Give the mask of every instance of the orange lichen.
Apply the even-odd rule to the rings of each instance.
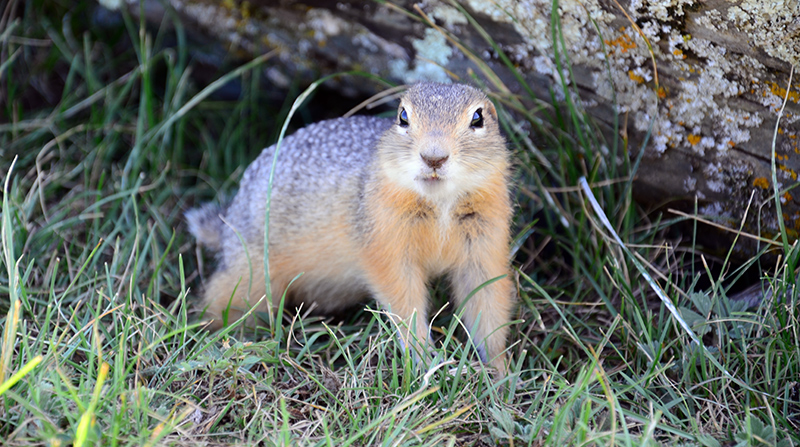
[[[762,177],[758,177],[754,179],[753,184],[753,185],[762,189],[766,189],[769,188],[769,182],[766,178]]]
[[[606,40],[605,42],[608,46],[618,48],[622,53],[626,53],[628,50],[636,48],[636,44],[630,36],[626,33],[624,27],[619,30],[623,33],[615,39],[611,40]]]
[[[798,176],[798,174],[792,169],[784,165],[778,165],[778,169],[779,169],[787,173],[791,176],[793,180],[797,180]]]
[[[656,89],[658,97],[661,99],[663,99],[667,97],[668,91],[666,87],[660,86]]]
[[[788,192],[786,192],[785,194],[784,192],[783,199],[788,202],[792,200],[793,199],[792,195]]]
[[[766,82],[769,86],[769,89],[772,94],[784,99],[787,95],[787,90],[776,83],[768,81]],[[788,99],[793,102],[796,103],[800,102],[800,92],[798,92],[796,88],[788,93]]]
[[[688,142],[692,145],[694,145],[698,144],[701,140],[701,136],[692,134],[689,134],[687,138]]]
[[[645,79],[641,76],[636,74],[632,71],[629,71],[628,74],[630,79],[641,84],[645,82]]]

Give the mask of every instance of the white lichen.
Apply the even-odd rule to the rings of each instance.
[[[414,68],[410,71],[406,60],[396,60],[391,63],[390,68],[392,75],[408,83],[420,81],[450,82],[450,78],[444,67],[454,52],[449,45],[446,38],[441,32],[428,28],[423,39],[413,41],[412,44],[417,53],[417,57],[414,63]]]
[[[699,213],[702,215],[717,217],[731,218],[730,212],[726,210],[719,202],[712,202],[699,208]]]
[[[684,191],[688,193],[694,191],[696,187],[697,180],[692,177],[688,177],[684,179],[683,184]]]
[[[793,65],[800,65],[800,15],[800,0],[743,0],[736,6],[728,7],[728,18],[735,26],[749,35],[751,39],[750,43],[760,48],[771,56],[788,62]]]
[[[451,29],[456,25],[464,25],[468,23],[467,18],[456,8],[447,4],[439,4],[435,6],[430,14],[431,17],[441,22],[446,28]]]
[[[720,193],[725,190],[725,184],[723,176],[723,170],[721,164],[718,162],[713,162],[706,165],[703,170],[704,177],[706,181],[706,185],[708,189],[714,192]]]
[[[342,19],[336,16],[328,10],[320,8],[309,9],[306,15],[306,20],[305,22],[314,33],[314,38],[318,41],[323,41],[329,38],[343,33],[350,28],[350,25]]]

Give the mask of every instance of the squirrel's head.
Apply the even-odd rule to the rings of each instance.
[[[505,177],[508,167],[508,152],[499,129],[496,109],[486,95],[474,88],[461,84],[446,84],[422,83],[411,86],[402,97],[394,124],[381,138],[379,153],[381,167],[388,177],[401,187],[413,190],[425,197],[435,200],[451,200],[461,195],[481,188],[485,182],[492,178]]]

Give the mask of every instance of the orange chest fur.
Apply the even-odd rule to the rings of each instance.
[[[373,231],[370,248],[374,255],[404,258],[420,266],[431,275],[438,275],[449,266],[463,262],[472,243],[488,233],[506,234],[511,210],[505,184],[499,184],[469,195],[452,204],[446,209],[439,208],[412,192],[385,187],[379,191],[380,199],[372,203],[379,204],[372,209]],[[502,245],[508,241],[499,241]]]

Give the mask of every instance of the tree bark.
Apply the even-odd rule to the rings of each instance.
[[[616,108],[633,157],[650,131],[636,183],[637,198],[659,204],[674,200],[699,201],[701,213],[720,219],[735,228],[743,218],[752,194],[745,230],[768,238],[777,232],[778,222],[774,201],[773,154],[783,219],[793,238],[800,227],[800,192],[794,193],[800,166],[800,76],[795,75],[789,88],[791,68],[800,62],[800,1],[791,0],[560,0],[557,7],[561,33],[552,33],[551,0],[466,0],[459,3],[431,0],[416,8],[412,1],[381,2],[346,0],[337,2],[253,0],[248,1],[170,0],[169,4],[190,29],[211,37],[248,57],[280,48],[279,62],[266,69],[267,76],[277,85],[288,85],[290,79],[300,78],[310,82],[330,73],[359,70],[399,82],[450,80],[449,72],[464,78],[470,70],[480,73],[481,68],[446,37],[444,31],[473,51],[513,94],[523,89],[478,28],[463,15],[464,10],[492,37],[540,98],[549,98],[552,90],[563,99],[564,87],[555,62],[557,52],[568,57],[574,73],[569,88],[578,91],[584,108],[612,136]],[[367,94],[381,87],[357,77],[339,77],[334,85],[344,95]],[[147,14],[160,23],[157,3],[148,3]],[[128,0],[131,11],[139,12],[138,0]],[[788,101],[778,124],[779,112],[786,97]]]

